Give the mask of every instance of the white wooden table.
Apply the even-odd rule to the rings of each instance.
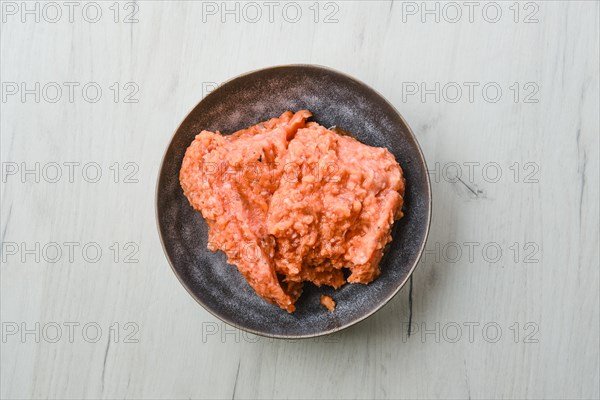
[[[599,3],[594,1],[480,2],[214,2],[2,2],[1,47],[1,244],[1,398],[305,398],[599,398],[599,360]],[[393,103],[413,127],[429,162],[434,196],[434,216],[426,252],[409,285],[389,304],[369,320],[332,337],[292,342],[255,337],[222,324],[194,302],[178,282],[165,259],[154,224],[154,190],[160,160],[176,126],[201,97],[224,80],[253,69],[288,63],[316,63],[339,69],[371,85]]]

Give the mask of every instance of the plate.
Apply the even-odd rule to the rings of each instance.
[[[414,135],[405,120],[387,100],[365,84],[345,74],[325,67],[313,65],[288,65],[268,68],[248,73],[227,81],[200,101],[179,126],[166,150],[159,173],[156,194],[156,214],[159,233],[165,253],[174,273],[193,298],[214,316],[240,329],[263,336],[292,339],[313,337],[333,333],[363,320],[380,309],[396,295],[409,278],[417,264],[426,242],[431,218],[431,189],[424,156]],[[380,264],[381,275],[370,284],[347,284],[337,290],[305,283],[304,292],[296,304],[296,311],[291,314],[267,302],[258,296],[234,266],[227,264],[225,253],[207,250],[207,226],[200,213],[191,208],[179,184],[179,172],[186,149],[201,130],[219,131],[227,134],[279,115],[288,110],[295,111],[308,108],[313,114],[313,120],[327,127],[335,126],[352,133],[355,138],[368,145],[387,148],[401,165],[406,181],[403,211],[405,216],[394,224],[390,243]],[[321,293],[332,296],[337,304],[335,312],[328,312],[319,302]]]

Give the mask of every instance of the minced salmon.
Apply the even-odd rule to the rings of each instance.
[[[321,295],[320,298],[320,304],[324,306],[328,311],[333,312],[335,309],[336,304],[334,300],[329,296],[325,295]]]
[[[191,205],[202,214],[209,226],[209,249],[223,251],[261,297],[292,313],[295,309],[294,304],[302,292],[303,281],[340,288],[345,283],[369,283],[380,274],[379,264],[385,246],[391,239],[391,227],[394,221],[402,217],[402,208],[405,185],[401,167],[387,149],[368,146],[349,136],[341,135],[314,122],[305,121],[312,115],[308,110],[288,113],[229,135],[204,131],[198,134],[186,152],[180,174],[182,188]],[[343,268],[350,270],[346,279]]]

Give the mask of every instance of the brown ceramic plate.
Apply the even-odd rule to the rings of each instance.
[[[417,264],[427,238],[431,215],[431,190],[424,157],[414,135],[405,121],[390,103],[370,87],[351,77],[325,67],[310,65],[288,65],[269,68],[249,73],[230,80],[204,98],[188,115],[175,133],[166,151],[158,177],[156,207],[158,228],[166,256],[179,280],[196,301],[218,318],[241,329],[260,335],[284,338],[304,338],[333,333],[363,320],[384,306],[406,283]],[[403,168],[406,181],[403,218],[393,225],[393,237],[380,264],[382,274],[369,285],[347,284],[338,290],[306,284],[295,313],[290,314],[276,306],[268,303],[258,296],[233,265],[227,265],[224,253],[208,251],[207,246],[207,226],[200,213],[194,211],[184,196],[179,183],[179,172],[185,150],[202,129],[230,133],[276,116],[287,110],[295,111],[308,108],[313,114],[312,119],[324,126],[338,126],[366,144],[389,149]],[[330,313],[318,302],[321,294],[331,295],[337,303],[335,311]]]

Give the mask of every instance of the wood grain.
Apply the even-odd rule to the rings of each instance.
[[[486,21],[495,15],[488,3],[478,3],[470,23],[467,6],[457,3],[462,15],[457,22],[447,3],[426,3],[440,14],[423,14],[421,2],[297,2],[302,12],[297,23],[290,2],[279,2],[270,22],[266,4],[257,1],[262,17],[257,21],[247,2],[120,2],[117,23],[112,3],[97,3],[103,13],[96,24],[83,19],[81,2],[69,22],[67,7],[61,3],[62,17],[53,24],[54,12],[38,2],[40,22],[21,11],[21,2],[3,2],[1,32],[1,213],[2,255],[0,305],[2,325],[1,398],[209,398],[599,398],[599,205],[599,3],[592,1],[519,3],[517,16],[512,2],[497,3],[502,13],[498,23]],[[162,154],[180,121],[210,87],[249,70],[285,63],[323,64],[343,71],[373,86],[397,107],[416,132],[432,171],[434,215],[426,253],[411,281],[389,305],[366,321],[333,337],[293,342],[258,338],[224,325],[198,306],[179,284],[163,255],[154,219],[155,182]],[[94,87],[84,96],[81,88],[93,81],[103,90],[100,100],[91,103]],[[40,81],[39,103],[32,92],[22,97],[22,87],[34,89]],[[78,242],[72,262],[68,256],[69,242]],[[69,101],[67,82],[75,82],[73,102]],[[62,97],[54,103],[56,86],[62,87]],[[136,23],[123,22],[135,10]],[[56,164],[63,175],[54,183]],[[69,182],[69,161],[76,172]],[[73,341],[69,339],[68,323],[74,328]],[[96,246],[103,252],[94,263]],[[55,344],[56,324],[62,331]],[[63,253],[54,263],[56,247]],[[103,172],[96,184],[94,171]],[[223,15],[222,6],[235,11]],[[498,86],[503,94],[495,101]]]

